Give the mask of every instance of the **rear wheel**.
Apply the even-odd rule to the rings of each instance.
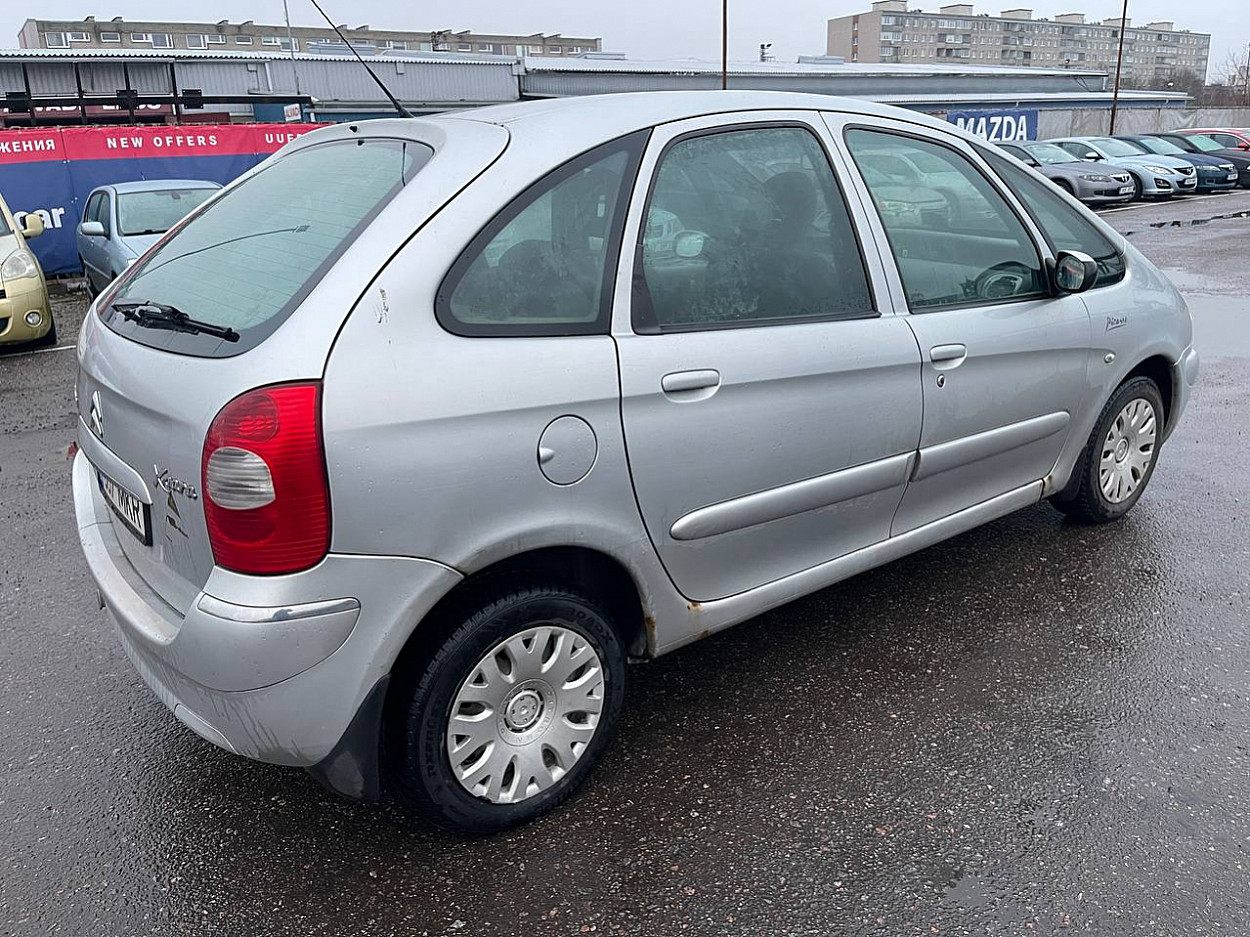
[[[437,823],[478,832],[493,832],[527,822],[555,808],[572,794],[610,743],[624,700],[625,652],[608,615],[591,597],[554,586],[495,590],[460,612],[459,624],[429,659],[408,674],[388,718],[389,756],[399,793]]]
[[[1074,479],[1079,478],[1079,485],[1069,499],[1053,498],[1051,504],[1070,517],[1090,523],[1103,523],[1120,518],[1130,510],[1144,491],[1152,476],[1164,425],[1164,410],[1160,391],[1153,381],[1145,377],[1136,377],[1122,384],[1104,407],[1074,470]]]

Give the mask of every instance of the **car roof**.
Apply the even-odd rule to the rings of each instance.
[[[221,188],[220,184],[209,180],[171,179],[161,179],[159,180],[144,180],[111,184],[99,188],[109,188],[120,194],[140,192],[163,191],[174,189]]]
[[[967,139],[976,138],[945,121],[916,112],[862,100],[829,95],[770,91],[715,91],[632,92],[557,98],[484,107],[432,117],[432,121],[447,127],[467,121],[495,124],[507,130],[513,142],[535,151],[577,153],[605,141],[674,121],[721,114],[732,115],[768,110],[825,111],[884,117],[937,129]]]

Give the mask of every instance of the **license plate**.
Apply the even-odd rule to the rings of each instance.
[[[1123,195],[1132,193],[1134,190],[1134,186],[1130,185],[1125,186],[1121,186],[1118,191],[1118,194]]]
[[[150,507],[142,502],[135,496],[103,473],[97,471],[99,486],[106,502],[116,517],[120,519],[125,527],[146,545],[151,545]]]

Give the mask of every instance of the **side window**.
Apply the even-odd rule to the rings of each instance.
[[[606,332],[626,204],[645,136],[636,134],[608,144],[566,163],[516,198],[472,242],[450,270],[439,291],[435,310],[440,323],[452,333],[473,336],[588,334]]]
[[[1090,147],[1082,143],[1072,142],[1061,142],[1058,145],[1071,154],[1083,159],[1087,153],[1091,152]]]
[[[1094,287],[1109,285],[1122,279],[1125,274],[1125,259],[1112,242],[1088,220],[1080,215],[1059,192],[991,152],[982,152],[984,157],[1023,203],[1046,238],[1052,251],[1071,250],[1086,253],[1098,263],[1099,275]]]
[[[812,132],[798,127],[780,126],[718,131],[677,140],[663,153],[653,182],[637,254],[633,308],[634,328],[641,333],[774,324],[801,320],[876,317],[864,264],[847,208],[822,146]]]
[[[1238,138],[1230,134],[1221,133],[1208,134],[1219,143],[1226,148],[1237,149],[1241,142]]]
[[[85,222],[98,220],[97,214],[102,195],[103,194],[98,192],[91,195],[88,200],[84,209],[82,220]]]
[[[913,312],[924,312],[946,307],[1007,301],[1048,295],[1039,252],[1023,223],[985,175],[958,151],[935,142],[883,131],[850,129],[845,139],[878,211]],[[892,169],[900,161],[912,168],[905,180]]]
[[[111,199],[109,193],[101,193],[95,219],[103,225],[105,237],[111,236]]]

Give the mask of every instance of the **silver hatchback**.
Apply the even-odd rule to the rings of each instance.
[[[388,787],[443,824],[498,830],[541,814],[570,795],[608,745],[623,705],[627,658],[655,656],[1042,499],[1083,522],[1116,520],[1140,498],[1198,375],[1187,307],[1173,286],[1124,239],[1028,168],[948,124],[906,111],[823,96],[737,92],[628,94],[512,105],[432,118],[368,121],[310,132],[222,191],[176,226],[96,300],[78,339],[79,448],[73,492],[83,548],[108,616],[141,676],[182,723],[217,745],[253,759],[306,768],[337,792],[365,799]],[[903,196],[879,162],[914,165],[933,203]]]

